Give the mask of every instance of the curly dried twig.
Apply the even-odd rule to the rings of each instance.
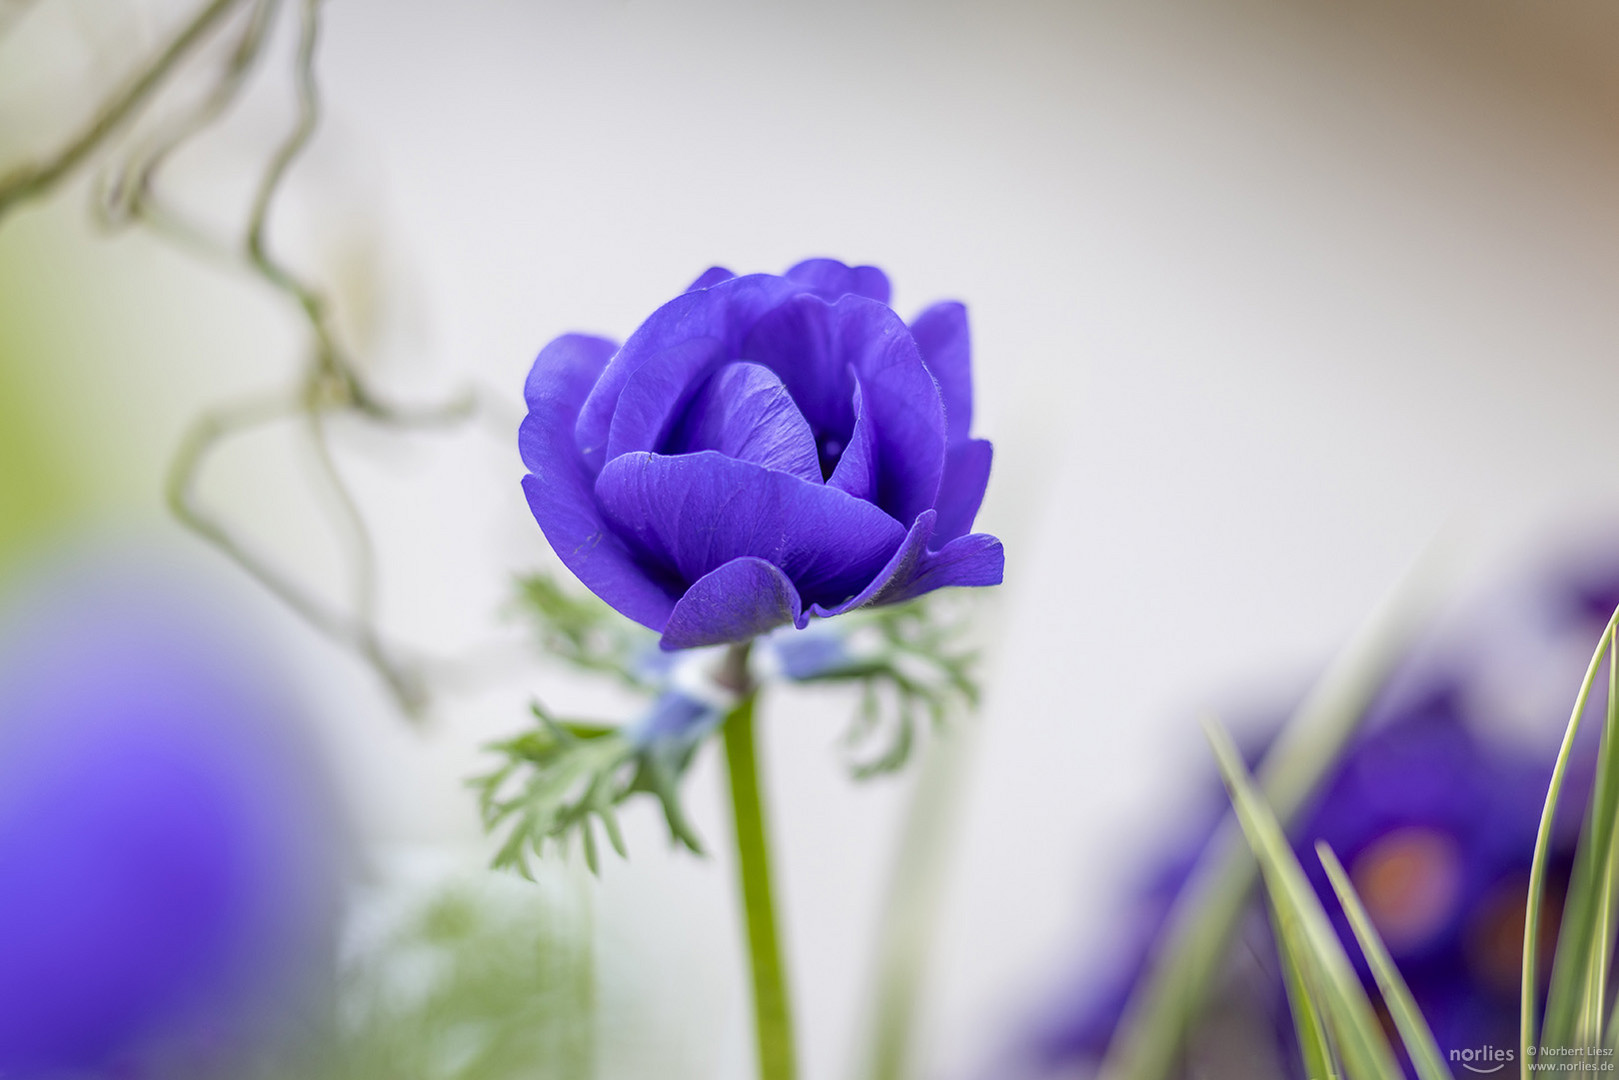
[[[212,0],[185,24],[165,48],[100,107],[83,130],[53,155],[43,160],[18,166],[0,177],[0,218],[24,200],[48,193],[136,115],[165,83],[174,71],[225,17],[245,0]]]
[[[295,399],[278,394],[251,398],[205,412],[193,422],[184,435],[166,479],[165,494],[170,510],[183,524],[205,538],[287,603],[300,617],[335,637],[348,632],[341,622],[294,584],[266,568],[262,560],[248,555],[235,536],[197,503],[193,490],[203,462],[228,433],[242,433],[297,414],[302,407]]]
[[[236,102],[262,54],[281,0],[253,0],[253,9],[225,67],[208,93],[191,109],[169,123],[140,148],[130,154],[123,165],[108,171],[93,209],[99,224],[109,228],[127,224],[132,218],[158,216],[163,213],[155,186],[156,174],[179,147],[221,119]],[[189,237],[217,256],[227,254],[203,237]],[[178,226],[183,223],[176,220],[169,223]]]
[[[267,239],[270,213],[288,174],[313,137],[319,123],[321,102],[314,71],[321,0],[304,0],[296,62],[298,111],[294,127],[275,149],[255,191],[241,247],[225,250],[296,305],[307,323],[313,340],[310,358],[293,397],[294,410],[306,414],[309,443],[335,501],[337,524],[348,536],[354,585],[353,615],[341,615],[315,599],[251,550],[217,519],[204,514],[190,495],[206,454],[223,441],[246,432],[258,421],[250,414],[215,413],[201,440],[176,459],[171,488],[176,513],[332,640],[356,652],[374,668],[406,715],[418,715],[426,705],[426,679],[385,645],[376,627],[376,572],[374,544],[353,493],[337,468],[326,439],[326,416],[334,411],[351,410],[384,422],[407,425],[451,422],[469,413],[469,405],[457,402],[438,410],[410,412],[382,404],[361,382],[335,331],[327,298],[272,254]],[[262,31],[250,27],[217,90],[192,119],[199,126],[223,111],[240,85],[262,39]],[[131,189],[129,209],[133,217],[145,218],[156,204],[155,169],[163,157],[150,158],[139,185]],[[205,231],[185,224],[182,216],[165,209],[160,224],[180,227],[180,235],[194,242],[207,236]],[[276,0],[262,0],[261,11],[272,8]]]
[[[179,149],[224,117],[238,100],[262,58],[282,0],[215,0],[190,21],[169,46],[103,107],[92,124],[51,161],[15,169],[0,185],[0,214],[15,201],[51,190],[143,108],[215,26],[239,8],[249,11],[227,60],[204,95],[129,153],[102,179],[93,208],[97,222],[108,229],[137,223],[172,241],[248,273],[288,300],[309,327],[310,353],[293,386],[207,411],[185,433],[165,481],[167,502],[178,520],[272,592],[315,630],[361,657],[377,672],[404,713],[417,716],[426,704],[426,677],[384,643],[375,623],[378,587],[374,544],[354,495],[340,472],[327,441],[327,421],[333,413],[350,412],[393,427],[412,428],[451,424],[470,416],[475,403],[469,395],[441,407],[414,409],[382,401],[366,386],[339,338],[327,296],[272,253],[268,237],[271,214],[290,172],[313,139],[321,118],[321,99],[315,72],[322,0],[303,0],[295,62],[297,113],[293,128],[277,143],[258,180],[240,240],[221,239],[163,198],[158,181],[162,168]],[[333,608],[264,556],[197,498],[198,479],[209,458],[221,445],[270,423],[300,417],[321,476],[333,494],[333,521],[348,545],[353,587],[349,613]]]

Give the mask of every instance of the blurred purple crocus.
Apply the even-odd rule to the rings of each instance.
[[[1542,575],[1492,619],[1473,619],[1455,634],[1437,636],[1397,674],[1360,734],[1324,782],[1319,795],[1292,831],[1296,853],[1344,942],[1355,940],[1313,850],[1318,839],[1338,853],[1443,1051],[1516,1046],[1525,889],[1555,747],[1582,669],[1619,596],[1619,565],[1588,563]],[[997,1079],[1093,1075],[1123,1014],[1126,1000],[1225,800],[1213,781],[1200,841],[1159,862],[1121,920],[1120,947],[1108,965],[1089,961],[994,1069]],[[1301,1075],[1269,925],[1256,907],[1188,1054],[1185,1076],[1229,1066],[1255,1077]],[[1554,836],[1549,892],[1555,901],[1566,884],[1590,774],[1590,754],[1578,755]],[[1518,687],[1547,687],[1539,700],[1502,700],[1500,673],[1511,672]],[[1375,1001],[1374,981],[1357,948],[1348,949]]]
[[[295,709],[218,607],[186,593],[168,576],[73,566],[73,576],[37,585],[28,600],[10,605],[0,637],[0,1074],[8,1078],[189,1076],[224,1072],[309,1004],[309,979],[328,947],[336,884],[331,801],[303,741],[290,727]]]
[[[864,606],[902,602],[941,587],[999,584],[1004,552],[995,537],[969,532],[989,481],[991,444],[971,437],[972,389],[967,316],[959,302],[931,305],[907,325],[889,306],[889,281],[879,269],[813,258],[779,276],[712,269],[654,313],[622,345],[597,337],[567,334],[542,349],[525,384],[528,413],[519,433],[526,495],[535,518],[563,562],[596,594],[626,616],[660,633],[665,650],[744,641],[775,628]]]

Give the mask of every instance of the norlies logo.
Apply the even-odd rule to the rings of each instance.
[[[1489,1074],[1498,1072],[1514,1061],[1516,1056],[1514,1050],[1485,1046],[1476,1048],[1453,1049],[1448,1053],[1452,1062],[1461,1064],[1463,1068],[1478,1074]]]

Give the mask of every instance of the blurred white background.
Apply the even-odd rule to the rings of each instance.
[[[1580,530],[1619,506],[1619,66],[1619,11],[1600,3],[1155,3],[591,4],[331,0],[319,63],[328,115],[273,227],[276,246],[338,291],[345,324],[383,385],[422,400],[475,381],[494,401],[481,422],[455,435],[402,437],[353,425],[339,432],[344,464],[380,541],[386,627],[423,650],[508,652],[520,631],[502,618],[512,575],[550,560],[517,487],[521,382],[537,348],[567,329],[621,336],[709,264],[772,272],[816,254],[883,265],[907,314],[938,298],[966,300],[974,323],[979,432],[996,442],[996,469],[979,527],[1005,539],[1008,581],[992,603],[987,705],[972,741],[922,1034],[929,1074],[961,1077],[987,1058],[1052,978],[1099,943],[1129,867],[1205,768],[1198,709],[1294,692],[1439,535],[1461,588],[1542,540]],[[182,425],[206,404],[289,377],[298,359],[298,324],[253,287],[139,236],[96,236],[79,185],[0,227],[0,336],[38,361],[13,373],[61,471],[94,493],[87,521],[141,519],[162,530],[159,480]],[[624,1009],[609,1058],[624,1076],[741,1078],[751,1062],[740,945],[716,764],[709,755],[687,783],[696,824],[719,854],[705,861],[669,851],[650,806],[629,813],[631,854],[593,886],[606,999]],[[820,693],[770,701],[767,743],[786,926],[808,1077],[844,1076],[855,1059],[874,937],[907,782],[850,783],[834,751],[849,701]],[[406,728],[362,669],[282,619],[326,705],[328,742],[378,866],[487,857],[464,778],[481,768],[480,743],[522,727],[529,696],[575,710],[626,707],[555,667],[517,668],[494,689],[445,700],[426,733]],[[35,46],[0,45],[4,150],[51,144],[54,102],[88,102],[173,24],[178,6],[65,2],[27,15]],[[223,453],[204,487],[274,552],[337,589],[341,564],[288,433],[273,431]],[[238,117],[175,168],[175,184],[228,220],[265,148],[290,119],[290,37]]]

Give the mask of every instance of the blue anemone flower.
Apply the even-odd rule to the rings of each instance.
[[[941,587],[1000,584],[1004,559],[998,539],[970,532],[990,476],[992,445],[971,435],[973,399],[967,314],[961,303],[935,303],[907,324],[889,305],[889,279],[876,268],[811,258],[778,275],[708,270],[620,343],[574,333],[555,339],[538,354],[524,389],[529,412],[519,432],[526,495],[533,515],[562,561],[596,594],[626,616],[660,633],[663,648],[678,649],[749,640],[776,627],[866,606],[899,603]]]

